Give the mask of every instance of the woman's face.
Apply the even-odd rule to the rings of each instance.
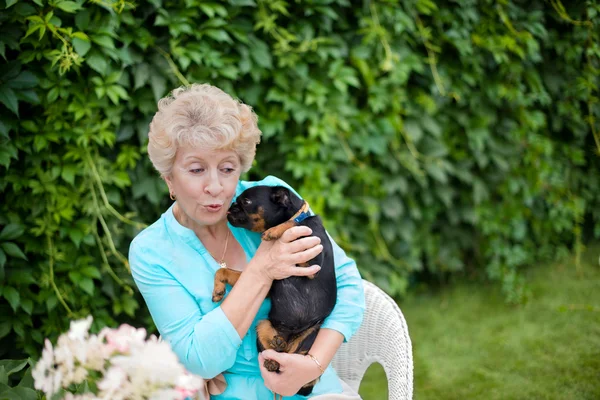
[[[232,150],[210,150],[203,148],[180,147],[177,151],[171,174],[166,180],[171,193],[176,196],[178,205],[188,218],[198,225],[212,225],[226,218],[226,214],[235,192],[241,172],[241,166],[239,156]]]

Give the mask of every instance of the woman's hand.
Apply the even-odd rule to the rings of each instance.
[[[255,254],[251,262],[252,268],[267,280],[269,281],[285,279],[291,276],[307,276],[315,274],[320,270],[320,266],[298,267],[295,265],[308,262],[322,252],[323,248],[320,238],[315,236],[307,236],[313,233],[311,229],[305,226],[295,226],[284,232],[280,239],[273,241],[262,241]]]
[[[261,374],[264,380],[266,387],[272,391],[285,397],[295,395],[301,387],[319,377],[321,374],[319,367],[309,357],[298,354],[279,353],[269,349],[260,353],[258,358]],[[280,364],[280,372],[270,372],[263,366],[265,359],[270,359],[276,361]]]

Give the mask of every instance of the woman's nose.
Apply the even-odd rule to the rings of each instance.
[[[221,183],[217,174],[212,174],[210,175],[208,184],[205,187],[205,192],[209,194],[214,197],[218,196],[222,191],[223,187]]]

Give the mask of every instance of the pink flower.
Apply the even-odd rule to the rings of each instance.
[[[193,397],[197,392],[197,390],[192,390],[184,388],[176,387],[175,389],[180,396],[180,400],[183,400],[189,397]]]
[[[131,345],[142,345],[146,337],[146,330],[142,328],[138,329],[126,324],[122,324],[117,330],[108,330],[106,333],[106,338],[109,349],[113,351],[115,350],[121,353],[129,353]]]

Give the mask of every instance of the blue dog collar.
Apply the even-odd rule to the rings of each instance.
[[[299,223],[303,221],[310,216],[307,212],[302,212],[300,215],[295,218],[294,217],[294,222]]]
[[[289,219],[292,220],[297,224],[303,221],[309,217],[310,216],[309,211],[309,206],[308,202],[304,201],[302,207]]]

